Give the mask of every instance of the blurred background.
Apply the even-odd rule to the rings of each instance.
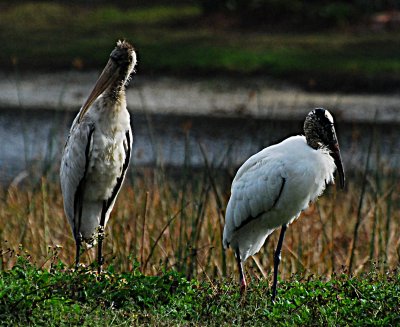
[[[283,268],[283,275],[297,272],[330,274],[345,267],[358,273],[377,265],[383,270],[398,265],[400,254],[399,221],[400,101],[400,1],[316,1],[284,0],[100,1],[0,1],[0,184],[0,240],[2,244],[1,266],[10,266],[13,259],[3,254],[15,251],[21,243],[40,264],[47,261],[50,246],[64,245],[59,257],[68,263],[72,262],[73,239],[64,217],[58,179],[59,162],[69,127],[105,64],[118,39],[127,39],[136,48],[140,62],[127,92],[135,139],[130,172],[108,228],[107,260],[123,271],[132,267],[132,257],[137,257],[146,273],[156,273],[161,266],[177,268],[189,275],[224,276],[235,269],[233,255],[221,248],[221,234],[231,181],[239,165],[255,152],[288,136],[301,133],[304,116],[315,107],[327,107],[335,116],[348,182],[347,192],[336,193],[335,187],[329,188],[325,197],[290,228],[284,250],[290,254]],[[250,265],[254,276],[265,276],[272,265],[272,244]],[[86,260],[93,261],[93,255],[89,250]],[[268,242],[276,242],[274,234]]]
[[[249,0],[133,1],[51,1],[47,2],[18,0],[11,3],[4,1],[0,4],[2,49],[0,59],[2,70],[10,72],[17,67],[22,70],[40,71],[100,69],[116,39],[126,38],[135,44],[140,56],[138,71],[144,76],[158,76],[162,74],[172,74],[184,77],[197,76],[212,76],[216,74],[245,75],[260,75],[296,83],[303,88],[314,90],[387,92],[399,89],[399,52],[400,2],[395,0],[369,1],[359,0],[353,1]]]

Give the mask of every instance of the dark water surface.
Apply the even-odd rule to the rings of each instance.
[[[302,121],[273,121],[243,117],[239,118],[223,117],[156,115],[136,114],[131,116],[134,135],[134,148],[132,156],[132,163],[137,166],[154,166],[159,164],[180,168],[185,162],[195,167],[203,167],[205,158],[199,146],[202,146],[209,162],[216,166],[235,169],[247,158],[264,147],[277,142],[285,138],[302,132]],[[38,176],[45,171],[52,171],[56,174],[66,137],[75,113],[50,110],[1,110],[0,115],[0,183],[16,182],[32,175]],[[338,121],[336,126],[346,172],[350,172],[364,169],[371,137],[373,142],[370,160],[370,169],[400,169],[400,130],[398,124],[383,124],[375,125],[362,123],[352,124]]]

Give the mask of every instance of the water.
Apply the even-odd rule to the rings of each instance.
[[[303,121],[297,121],[256,119],[247,117],[233,118],[202,116],[185,116],[153,114],[134,114],[132,118],[134,137],[134,147],[132,155],[132,163],[137,166],[150,166],[161,165],[179,168],[186,162],[195,167],[204,167],[205,158],[199,146],[204,149],[208,162],[218,167],[235,169],[247,158],[264,147],[277,142],[289,136],[301,133]],[[17,182],[31,176],[40,176],[44,172],[52,171],[56,177],[64,143],[74,115],[69,112],[46,110],[1,110],[0,115],[0,183]],[[364,169],[369,143],[372,136],[373,144],[370,165],[371,169],[399,169],[400,161],[400,141],[398,124],[381,124],[373,126],[367,123],[339,123],[337,131],[346,173]]]

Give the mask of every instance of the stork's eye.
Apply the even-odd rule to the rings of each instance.
[[[111,59],[120,64],[130,64],[132,61],[132,57],[130,56],[126,56],[125,54],[121,53],[115,53],[111,55]]]
[[[111,55],[111,58],[116,61],[121,61],[122,57],[121,54],[115,53]]]

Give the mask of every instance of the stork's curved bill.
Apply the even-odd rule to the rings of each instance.
[[[339,176],[340,187],[344,190],[345,184],[345,177],[343,165],[340,150],[339,144],[337,140],[336,135],[334,128],[335,127],[332,127],[335,138],[335,142],[333,143],[329,146],[329,150],[331,151],[331,156],[333,157]]]
[[[113,59],[110,58],[107,63],[91,92],[81,109],[79,117],[79,122],[93,103],[103,92],[118,80],[119,76],[119,66],[115,63]]]

